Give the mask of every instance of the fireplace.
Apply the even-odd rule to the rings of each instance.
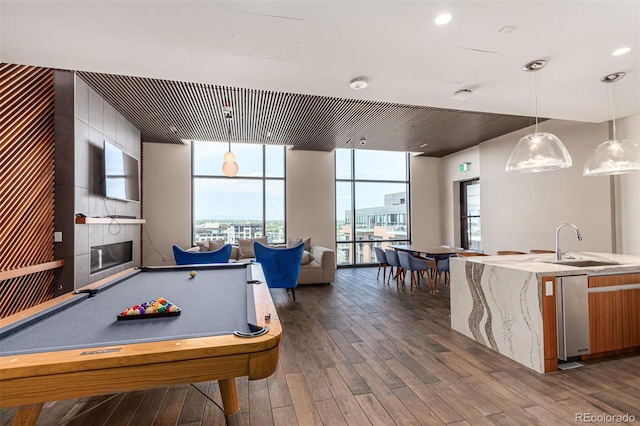
[[[133,241],[123,242],[91,247],[91,258],[90,273],[92,274],[98,272],[123,264],[133,261]]]

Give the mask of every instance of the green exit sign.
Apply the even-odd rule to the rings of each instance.
[[[467,172],[469,168],[470,163],[468,162],[466,162],[459,165],[459,171],[462,172]]]

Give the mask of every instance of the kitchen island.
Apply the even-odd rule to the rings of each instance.
[[[466,336],[538,372],[543,373],[558,370],[558,333],[557,310],[562,308],[556,299],[556,282],[571,276],[583,276],[588,285],[588,331],[591,342],[591,354],[613,355],[623,350],[634,350],[640,347],[640,256],[600,253],[583,252],[566,254],[562,263],[555,263],[553,254],[536,254],[501,256],[463,257],[450,258],[451,284],[451,328]]]

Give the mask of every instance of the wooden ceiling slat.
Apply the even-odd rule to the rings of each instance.
[[[287,93],[135,77],[79,72],[80,76],[140,130],[143,141],[161,143],[182,143],[182,139],[199,140],[228,141],[227,124],[231,125],[231,140],[235,143],[267,143],[292,145],[294,149],[329,151],[346,145],[348,139],[358,140],[364,136],[368,143],[363,148],[358,144],[349,145],[357,148],[420,151],[419,145],[429,142],[424,155],[442,156],[530,125],[530,118],[470,111],[460,111],[431,107]],[[221,108],[228,102],[233,109],[232,123],[226,123]],[[176,133],[169,131],[170,125],[178,128]],[[271,132],[271,138],[267,141],[266,132]]]

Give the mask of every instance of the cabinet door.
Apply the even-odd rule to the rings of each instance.
[[[615,350],[622,349],[623,345],[622,320],[621,299],[621,291],[610,291],[612,292],[589,293],[589,316],[591,353],[596,353]]]
[[[634,289],[621,291],[622,307],[623,347],[628,348],[638,346],[640,346],[640,289]]]

